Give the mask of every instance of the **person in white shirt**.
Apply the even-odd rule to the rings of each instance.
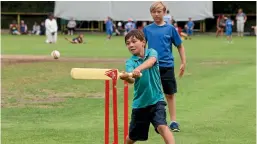
[[[245,13],[244,14],[242,9],[239,9],[237,15],[236,16],[237,24],[237,28],[238,36],[239,36],[243,37],[244,33],[244,25],[247,19],[247,17]]]
[[[57,32],[58,28],[56,20],[54,18],[53,13],[50,13],[48,17],[49,18],[45,20],[46,36],[47,38],[46,43],[56,43],[57,39]]]
[[[125,31],[124,35],[125,35],[129,32],[134,29],[136,29],[135,24],[134,22],[133,24],[133,19],[131,18],[129,18],[127,23],[125,25]]]
[[[72,17],[71,19],[68,23],[67,25],[68,31],[68,35],[73,35],[73,33],[76,27],[76,22],[75,19],[74,21]]]
[[[36,21],[33,26],[32,33],[32,34],[39,35],[40,33],[40,27],[37,23]]]

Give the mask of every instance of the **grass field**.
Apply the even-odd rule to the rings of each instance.
[[[104,124],[104,81],[76,81],[71,79],[69,74],[71,67],[81,67],[114,68],[124,69],[124,64],[122,60],[120,63],[109,63],[65,62],[58,61],[54,62],[25,63],[5,64],[2,67],[2,103],[1,115],[2,127],[2,144],[103,144]],[[255,112],[256,96],[255,89],[256,79],[255,75],[256,71],[256,42],[255,37],[234,38],[234,44],[230,44],[226,43],[225,39],[208,36],[196,36],[191,40],[184,41],[187,58],[187,68],[185,76],[178,80],[177,107],[177,120],[181,126],[181,132],[174,134],[176,139],[176,144],[252,144],[256,143],[255,135],[256,125],[256,110]],[[86,35],[85,38],[88,43],[83,45],[72,45],[67,43],[62,36],[59,36],[58,43],[54,45],[48,45],[44,43],[46,37],[28,36],[12,36],[2,35],[2,55],[8,54],[15,55],[50,55],[51,51],[57,48],[61,53],[61,58],[66,57],[115,58],[128,58],[130,55],[125,47],[123,37],[115,37],[109,42],[105,42],[105,36],[101,35]],[[120,80],[118,89],[119,113],[119,142],[122,143],[123,121],[123,106],[122,83]],[[149,134],[149,140],[144,143],[153,144],[158,144],[163,143],[162,138],[154,132],[152,125]],[[175,69],[177,74],[180,60],[176,49],[173,48],[176,64]],[[130,105],[133,96],[132,94],[133,88],[130,86]]]

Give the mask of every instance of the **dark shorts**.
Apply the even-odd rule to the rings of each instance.
[[[232,30],[226,30],[226,34],[227,36],[231,36],[232,34]]]
[[[151,122],[154,127],[156,132],[158,133],[157,128],[160,125],[167,125],[166,118],[166,108],[165,110],[166,102],[164,101],[160,101],[155,104],[149,106],[145,108],[132,109],[131,120],[129,130],[129,138],[134,141],[144,141],[148,139],[148,135],[150,124]]]
[[[193,34],[193,30],[189,29],[188,28],[187,33],[188,35],[192,35]]]
[[[75,28],[68,28],[69,32],[71,30],[75,31]]]
[[[176,93],[177,91],[177,85],[174,71],[174,67],[160,67],[159,70],[160,68],[160,73],[162,85],[164,93],[167,94],[171,95]]]
[[[113,32],[111,29],[107,29],[106,31],[107,35],[110,35],[111,36]]]

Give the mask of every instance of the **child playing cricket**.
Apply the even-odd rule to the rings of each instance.
[[[131,30],[125,37],[125,42],[128,49],[132,53],[132,57],[126,61],[126,72],[121,72],[120,79],[124,80],[131,84],[134,83],[134,97],[133,99],[131,119],[129,130],[129,135],[126,141],[127,144],[132,144],[138,141],[145,141],[148,139],[148,135],[150,124],[151,122],[154,127],[156,132],[160,134],[163,138],[166,144],[176,144],[172,133],[169,129],[167,125],[166,118],[166,112],[165,108],[166,104],[161,88],[160,74],[159,71],[158,54],[154,49],[150,48],[145,48],[146,43],[143,32],[139,30]],[[132,73],[133,77],[129,77],[128,73]],[[140,77],[141,72],[142,76]]]
[[[158,59],[160,64],[159,67],[162,85],[165,96],[167,100],[170,116],[171,122],[169,126],[173,132],[180,132],[179,125],[176,121],[176,115],[175,94],[177,91],[177,86],[174,71],[174,58],[172,52],[172,44],[174,44],[178,49],[181,61],[179,77],[183,76],[186,64],[186,60],[184,46],[182,45],[182,41],[177,31],[172,25],[165,23],[163,18],[166,12],[166,6],[160,1],[153,3],[150,8],[150,12],[154,22],[143,29],[146,40],[148,44],[148,48],[152,48],[156,50],[158,54]]]
[[[73,44],[83,44],[84,43],[83,39],[84,35],[83,34],[79,34],[79,36],[75,38],[74,38],[71,40],[70,40],[67,38],[65,38],[66,40]]]

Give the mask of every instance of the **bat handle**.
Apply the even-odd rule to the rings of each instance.
[[[129,77],[132,77],[133,75],[133,73],[128,73]],[[120,75],[123,73],[119,73],[119,78],[120,76]],[[140,76],[141,78],[142,74],[141,72],[139,78]]]
[[[133,75],[132,73],[128,73],[128,74],[131,78]],[[140,78],[142,75],[142,73],[140,73]]]

